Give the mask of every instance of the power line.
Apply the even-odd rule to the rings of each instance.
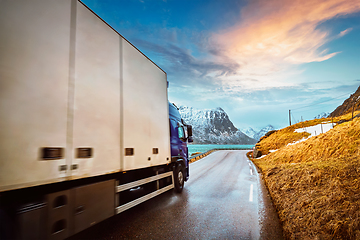
[[[324,101],[312,104],[297,108],[291,110],[296,110],[304,108],[311,107],[315,105],[321,104],[323,103],[332,101],[337,100],[341,97],[342,97],[349,94],[354,93],[353,92],[347,93],[336,97],[329,100]]]
[[[327,103],[322,103],[324,104],[321,104],[314,106],[310,109],[309,108],[305,108],[297,110],[292,110],[290,111],[294,112],[298,114],[301,113],[308,113],[310,111],[315,111],[319,110],[324,111],[323,109],[325,108],[329,108],[330,107],[330,103],[328,106]],[[337,107],[331,106],[332,111]]]

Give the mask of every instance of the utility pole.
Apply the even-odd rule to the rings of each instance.
[[[289,108],[289,123],[291,127],[291,110]]]
[[[353,100],[352,113],[352,119],[353,121],[354,110],[355,102],[356,104],[355,98],[354,96]]]
[[[323,126],[321,122],[321,131],[323,134]]]
[[[301,124],[304,131],[305,131],[305,129],[303,121],[303,116],[301,116]]]

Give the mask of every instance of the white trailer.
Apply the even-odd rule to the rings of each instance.
[[[14,237],[18,239],[63,239],[113,215],[125,210],[174,187],[172,170],[178,166],[171,158],[166,73],[117,32],[84,5],[80,0],[1,0],[0,5],[0,143],[0,221],[5,222],[2,233],[4,237]],[[142,197],[134,199],[128,191],[139,186],[145,189]]]

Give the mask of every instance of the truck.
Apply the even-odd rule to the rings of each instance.
[[[158,66],[79,0],[1,0],[0,5],[0,153],[0,239],[64,239],[171,189],[180,193],[189,177],[189,160],[187,143],[192,141],[192,127],[183,121],[176,106],[168,102],[168,83],[166,73]]]

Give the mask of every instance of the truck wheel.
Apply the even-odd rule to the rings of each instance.
[[[174,179],[175,191],[179,193],[182,192],[183,189],[185,176],[184,175],[184,171],[181,164],[180,164],[175,168],[174,173]]]

